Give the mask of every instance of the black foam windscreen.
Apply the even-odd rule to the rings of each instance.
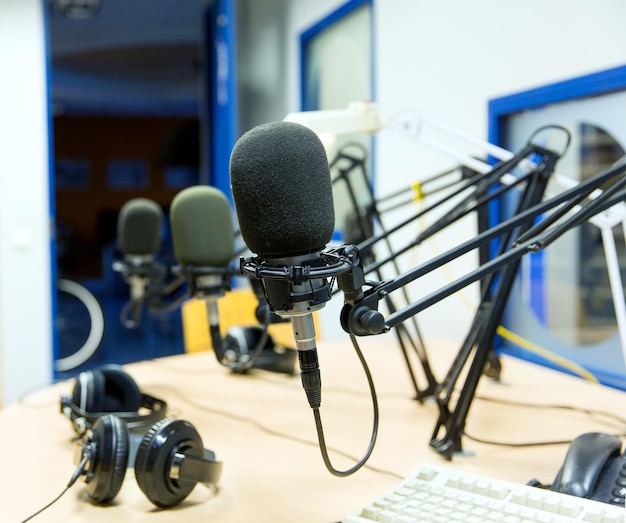
[[[161,245],[161,230],[163,211],[157,203],[147,198],[135,198],[125,203],[121,209],[118,218],[117,226],[118,246],[123,255],[133,256],[157,255]]]
[[[234,146],[230,160],[230,172],[231,186],[242,236],[248,248],[262,258],[279,258],[303,255],[322,250],[331,239],[335,224],[333,196],[328,163],[324,147],[316,134],[308,128],[299,124],[281,121],[260,125],[245,133]]]
[[[174,197],[170,210],[170,220],[174,252],[177,261],[182,265],[190,265],[202,267],[222,267],[228,265],[234,256],[234,234],[231,209],[228,200],[224,194],[216,188],[208,186],[195,186],[184,189]]]

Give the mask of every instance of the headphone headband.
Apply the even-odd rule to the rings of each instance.
[[[169,476],[173,479],[181,481],[189,481],[211,485],[217,485],[220,479],[222,468],[222,462],[216,460],[215,453],[208,449],[204,449],[204,457],[199,457],[176,452],[172,461]]]
[[[147,409],[148,413],[130,412],[114,412],[115,416],[123,419],[130,430],[152,425],[157,421],[164,418],[167,413],[167,403],[163,400],[144,393],[141,393],[141,408]],[[68,394],[62,394],[60,404],[60,412],[71,420],[74,430],[80,435],[84,434],[87,430],[92,428],[97,419],[111,413],[107,412],[88,412],[77,405],[73,401],[72,395]]]

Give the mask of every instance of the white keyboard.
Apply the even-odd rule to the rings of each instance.
[[[605,503],[576,497],[535,487],[460,472],[447,467],[425,464],[399,483],[393,491],[354,514],[343,519],[341,523],[370,523],[374,521],[386,523],[496,523],[562,523],[577,522],[600,523],[626,523],[626,508]]]

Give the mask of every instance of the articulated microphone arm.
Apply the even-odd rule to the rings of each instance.
[[[438,291],[427,300],[422,300],[401,310],[393,312],[387,320],[381,322],[380,313],[374,313],[378,308],[378,302],[389,297],[392,292],[398,289],[404,289],[407,284],[444,265],[461,255],[488,244],[492,240],[509,231],[528,218],[526,214],[511,219],[516,222],[509,227],[501,225],[485,232],[447,252],[408,272],[374,286],[365,293],[357,305],[346,299],[347,305],[342,314],[342,324],[347,331],[357,335],[377,334],[387,331],[465,286],[484,277],[487,273],[484,266],[454,285],[446,286]],[[402,254],[466,215],[521,184],[545,171],[551,173],[558,158],[557,154],[530,142],[525,147],[510,159],[497,165],[488,173],[465,181],[454,194],[455,195],[474,185],[475,190],[405,247],[392,253],[386,258],[366,266],[364,270],[365,274],[376,271]],[[504,185],[497,185],[500,179],[531,154],[540,154],[545,160],[533,170]],[[399,230],[413,221],[438,207],[448,199],[442,199],[390,230],[366,240],[357,245],[359,251],[370,248],[390,234]]]
[[[341,316],[342,327],[349,333],[359,336],[378,334],[386,332],[471,283],[487,278],[479,308],[469,333],[445,379],[438,388],[436,398],[440,414],[430,445],[449,460],[453,453],[461,450],[461,438],[471,403],[495,336],[521,258],[524,254],[544,249],[568,231],[614,206],[626,197],[626,156],[609,168],[591,179],[548,199],[540,201],[555,162],[547,162],[530,181],[514,216],[435,258],[395,278],[372,285],[360,294],[356,286],[365,279],[363,275],[357,274],[354,282],[348,277],[337,280],[340,286],[347,286],[349,291]],[[500,237],[498,255],[473,271],[436,291],[385,317],[378,310],[378,303],[394,292],[454,259]],[[450,402],[456,383],[473,350],[475,354],[454,410],[450,410]],[[614,183],[598,195],[598,189],[609,181]],[[554,211],[534,226],[535,220],[550,211]]]
[[[531,163],[534,169],[522,175],[514,176],[509,173],[521,163],[529,163],[527,159],[534,156],[541,157],[543,165],[541,169],[552,172],[558,155],[532,142],[538,132],[546,128],[542,128],[532,135],[528,143],[521,151],[487,171],[479,174],[475,171],[464,176],[454,184],[449,184],[448,189],[456,185],[451,192],[389,230],[385,228],[365,170],[363,158],[355,158],[346,154],[342,149],[331,164],[338,167],[338,175],[332,180],[333,184],[344,183],[356,214],[357,223],[361,230],[356,234],[346,234],[346,240],[350,241],[349,235],[359,240],[358,244],[366,274],[374,273],[378,279],[382,279],[381,268],[386,265],[393,264],[396,274],[400,273],[396,260],[401,255],[470,213],[476,211],[480,218],[488,203],[515,187],[519,187],[528,182],[537,174],[537,164]],[[400,345],[411,379],[416,391],[416,399],[421,400],[435,393],[437,382],[430,367],[426,350],[414,315],[411,319],[419,344],[415,341],[404,323],[394,331]],[[432,225],[423,231],[405,247],[393,250],[389,240],[389,236],[402,229],[414,221],[456,198],[462,197],[457,203]],[[351,173],[358,167],[364,179],[359,181],[370,189],[369,199],[370,203],[365,206],[365,214],[360,210],[353,185],[358,182]],[[412,346],[421,363],[427,383],[423,391],[419,388],[407,350],[407,343]],[[380,241],[386,242],[388,253],[386,257],[376,260],[372,247]],[[390,295],[386,292],[384,299],[387,309],[394,315],[397,311],[397,307]],[[373,224],[367,222],[376,219],[382,232],[373,236]],[[402,291],[406,304],[411,301],[403,285]],[[369,321],[374,321],[375,315],[368,314]],[[481,253],[481,259],[488,257]]]
[[[371,181],[365,167],[367,151],[360,157],[345,151],[352,146],[362,147],[361,144],[348,143],[340,150],[329,164],[330,169],[337,168],[338,172],[332,180],[333,185],[345,181],[351,202],[355,209],[359,207],[354,189],[350,179],[350,174],[357,169],[361,170],[363,177],[360,183],[368,189],[370,202],[360,206],[370,214],[379,217],[389,212],[397,210],[405,206],[432,196],[440,192],[457,187],[461,183],[484,173],[475,170],[460,163],[455,166],[414,182],[408,186],[376,198],[370,185]],[[473,182],[469,182],[463,185],[463,189],[471,186]],[[432,188],[428,188],[435,182],[440,182]],[[443,201],[448,201],[450,197],[446,197]],[[397,199],[404,196],[402,200]]]
[[[618,180],[610,189],[602,191],[602,195],[586,203],[572,216],[556,224],[557,219],[562,218],[583,200],[602,185],[623,173],[626,169],[626,161],[622,160],[612,167],[591,179],[546,200],[479,234],[475,237],[416,267],[395,278],[379,283],[363,293],[363,297],[352,304],[348,303],[349,311],[343,313],[347,319],[348,331],[360,336],[386,332],[407,319],[449,296],[464,287],[483,278],[528,253],[542,250],[568,231],[623,200],[626,179]],[[394,291],[399,289],[457,258],[513,230],[529,219],[533,220],[558,206],[562,207],[520,236],[515,244],[506,252],[463,277],[419,300],[402,310],[392,314],[382,322],[377,318],[370,323],[359,316],[366,310],[377,311],[379,302]]]
[[[397,257],[422,243],[435,234],[472,212],[481,210],[490,202],[498,198],[513,188],[520,186],[534,175],[538,169],[546,168],[528,159],[536,155],[542,158],[541,162],[556,162],[560,155],[541,146],[532,141],[535,136],[546,128],[541,128],[532,135],[526,145],[519,151],[500,163],[477,175],[461,180],[449,194],[429,205],[414,215],[406,219],[392,228],[379,235],[374,236],[358,244],[360,249],[367,249],[385,237],[394,233],[435,210],[466,191],[472,189],[471,193],[465,196],[432,225],[418,235],[415,239],[399,250],[397,248],[388,258],[383,259],[368,267],[368,271],[373,271],[393,260]],[[521,176],[513,176],[510,172],[519,165],[531,169]],[[547,126],[562,130],[559,126]],[[554,170],[554,165],[550,165],[549,169]]]
[[[467,214],[520,184],[526,182],[544,172],[552,172],[557,159],[557,154],[530,143],[508,161],[501,163],[493,168],[491,172],[474,181],[478,186],[474,192],[465,198],[404,248],[397,250],[387,258],[366,267],[366,274],[373,271],[411,249]],[[515,224],[509,227],[501,225],[488,230],[422,265],[390,280],[379,284],[367,292],[367,297],[363,300],[373,304],[398,289],[403,289],[407,284],[444,265],[461,255],[487,244],[510,230],[529,218],[525,215],[512,218]],[[546,161],[538,168],[522,176],[509,185],[495,186],[503,174],[508,172],[531,153],[541,153]],[[441,289],[425,304],[417,304],[392,314],[392,318],[402,318],[390,324],[388,319],[384,330],[388,330],[436,302],[459,290],[460,287],[446,292],[447,288]],[[381,332],[368,332],[377,327],[364,324],[360,326],[354,322],[354,313],[350,313],[349,331],[357,335],[376,334]],[[366,248],[380,240],[377,236],[358,244],[359,250]],[[483,268],[479,268],[475,277],[463,285],[467,285],[484,277]],[[442,202],[437,202],[417,215],[422,216],[427,212],[437,207]],[[381,322],[375,320],[376,326]],[[461,190],[466,188],[465,183]]]

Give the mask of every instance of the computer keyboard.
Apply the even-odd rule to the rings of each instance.
[[[374,521],[386,523],[496,523],[562,523],[575,522],[598,523],[625,523],[625,508],[539,488],[461,472],[448,467],[424,464],[398,484],[394,490],[355,513],[344,518],[341,523],[370,523]]]

